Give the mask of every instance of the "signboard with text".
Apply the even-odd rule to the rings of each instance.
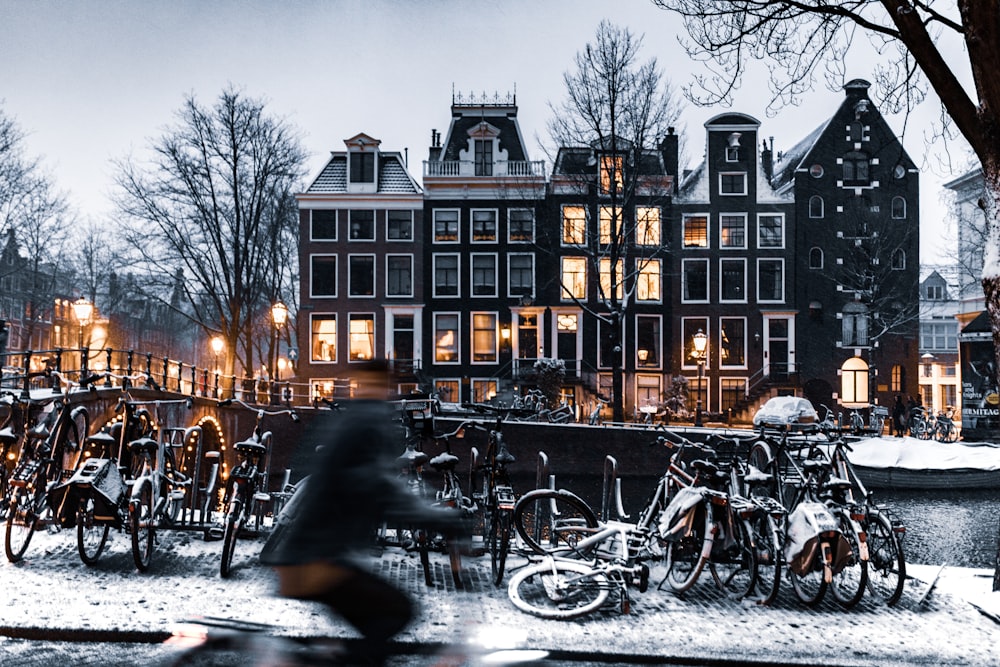
[[[962,389],[962,436],[964,440],[1000,442],[1000,395],[997,384],[994,348],[988,322],[983,313],[963,329],[960,335],[960,350]]]

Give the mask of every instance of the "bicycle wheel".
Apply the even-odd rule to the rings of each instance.
[[[487,543],[486,547],[490,554],[492,579],[495,586],[499,587],[503,579],[507,555],[510,543],[512,511],[499,509],[489,513],[487,520],[488,524]]]
[[[762,440],[754,443],[748,453],[747,462],[751,468],[749,473],[753,473],[754,469],[771,477],[767,480],[748,483],[749,491],[752,495],[761,495],[778,499],[777,485],[779,480],[774,453],[769,443]]]
[[[741,600],[752,592],[758,575],[758,559],[752,536],[752,529],[746,520],[734,518],[732,522],[734,529],[731,546],[712,556],[709,562],[709,566],[712,576],[716,583],[731,599]]]
[[[226,516],[223,538],[223,545],[220,566],[220,576],[223,578],[228,578],[231,572],[232,561],[241,524],[241,519],[242,507],[239,501],[230,504],[230,509]]]
[[[893,528],[891,520],[885,513],[873,509],[868,511],[867,524],[867,541],[869,554],[867,588],[872,596],[890,606],[896,604],[900,599],[904,589],[906,575],[905,558],[902,544]]]
[[[7,516],[10,505],[11,497],[11,490],[9,487],[9,472],[5,460],[0,460],[0,520],[5,520]]]
[[[520,570],[511,577],[508,587],[508,595],[513,604],[520,610],[543,618],[564,620],[578,618],[594,611],[603,605],[608,596],[610,585],[605,575],[583,562],[547,559],[546,561]]]
[[[839,509],[834,511],[841,531],[850,546],[850,553],[841,570],[833,574],[830,586],[831,592],[839,604],[846,608],[851,608],[858,604],[863,596],[867,583],[867,561],[861,558],[861,544],[857,527],[845,510]]]
[[[523,495],[515,505],[512,518],[515,528],[522,539],[531,550],[540,554],[558,553],[564,556],[575,554],[586,556],[594,547],[583,550],[577,548],[578,543],[598,530],[596,515],[587,503],[573,493],[563,490],[537,489]]]
[[[783,557],[782,547],[783,539],[778,521],[769,513],[762,511],[758,511],[750,522],[751,533],[754,546],[757,555],[758,567],[755,589],[759,596],[758,600],[760,604],[771,605],[777,597],[779,592]]]
[[[28,490],[22,487],[14,490],[6,522],[5,539],[5,551],[9,562],[18,562],[22,559],[37,526],[39,514],[36,510],[37,500]]]
[[[698,579],[704,567],[706,559],[701,556],[704,549],[705,536],[711,529],[711,519],[709,514],[703,522],[699,516],[695,521],[695,528],[689,534],[668,542],[666,554],[667,581],[673,591],[677,593],[682,593],[690,589]],[[699,513],[711,513],[709,508],[702,506],[696,509]]]
[[[138,495],[131,500],[129,507],[129,514],[132,550],[133,559],[139,571],[144,572],[149,569],[155,540],[154,519],[154,502],[152,486],[148,481],[143,483]]]
[[[812,607],[818,606],[825,594],[828,586],[825,577],[825,570],[827,566],[823,563],[822,553],[818,550],[810,569],[806,573],[799,575],[790,567],[788,571],[796,596],[806,605]]]
[[[96,564],[105,547],[111,527],[106,524],[97,524],[94,520],[94,499],[89,496],[81,499],[76,518],[78,552],[83,563],[87,565],[92,565]]]

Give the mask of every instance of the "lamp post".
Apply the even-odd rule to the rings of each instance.
[[[82,296],[72,304],[73,311],[79,325],[79,337],[78,341],[81,358],[80,375],[81,379],[86,375],[89,352],[84,349],[84,328],[91,320],[95,305]]]
[[[288,309],[281,301],[277,301],[272,305],[271,312],[272,320],[274,325],[272,350],[273,354],[270,365],[272,376],[270,399],[272,405],[279,405],[279,398],[277,380],[276,376],[278,372],[277,366],[278,350],[278,337],[280,330],[287,322],[288,314]]]
[[[698,375],[697,399],[694,426],[699,427],[703,426],[702,417],[702,382],[705,359],[705,355],[707,347],[708,340],[707,336],[700,328],[693,337],[694,353],[697,359]]]
[[[215,376],[215,381],[216,399],[221,398],[221,393],[219,390],[219,385],[221,374],[219,366],[219,356],[223,350],[225,345],[224,339],[220,336],[214,336],[210,342],[211,348],[214,354]]]

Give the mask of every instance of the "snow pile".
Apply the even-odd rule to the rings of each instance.
[[[911,470],[959,470],[963,469],[986,470],[1000,470],[1000,446],[987,444],[943,443],[932,440],[923,440],[910,437],[902,438],[883,436],[860,440],[850,445],[852,451],[848,452],[848,458],[854,465],[880,469],[897,468]]]

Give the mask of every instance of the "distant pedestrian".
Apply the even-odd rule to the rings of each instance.
[[[901,395],[897,395],[892,409],[891,430],[893,435],[897,437],[904,437],[907,427],[907,410],[902,400]]]

